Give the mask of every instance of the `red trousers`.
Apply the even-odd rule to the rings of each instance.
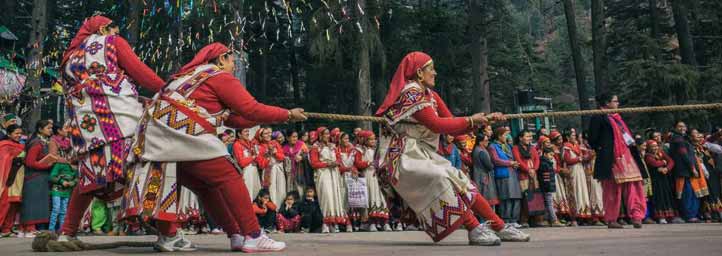
[[[0,232],[5,233],[9,233],[11,231],[20,208],[20,202],[9,202],[8,195],[7,196],[8,190],[7,187],[0,196]]]
[[[470,207],[470,211],[468,211],[464,218],[464,226],[470,231],[477,227],[480,224],[474,215],[475,214],[480,216],[486,220],[490,221],[490,225],[492,229],[498,231],[502,230],[505,224],[503,220],[497,215],[491,207],[486,199],[477,192],[472,200],[472,203]]]
[[[628,216],[635,221],[640,221],[644,218],[646,211],[646,202],[644,189],[642,181],[629,182],[618,184],[612,179],[601,181],[603,192],[603,201],[605,213],[604,218],[606,222],[611,222],[616,221],[619,216],[622,200],[624,200]],[[623,193],[627,198],[622,198]]]
[[[214,220],[218,222],[227,234],[238,234],[247,235],[259,232],[260,228],[257,220],[252,210],[252,202],[248,196],[248,192],[241,175],[230,161],[224,157],[220,157],[209,160],[182,162],[178,163],[177,181],[179,185],[185,186],[196,194],[206,210]],[[92,194],[81,194],[76,187],[71,197],[62,231],[65,234],[74,235],[77,230],[84,212],[90,204],[93,198]],[[158,227],[160,233],[167,236],[175,234],[177,223],[159,222]]]

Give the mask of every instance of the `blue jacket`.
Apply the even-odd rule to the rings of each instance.
[[[508,161],[512,161],[514,160],[513,156],[511,152],[508,153],[503,150],[500,144],[496,143],[492,143],[489,147],[496,152],[493,152],[497,155],[500,160]],[[509,172],[511,167],[507,166],[501,166],[495,165],[494,167],[495,179],[500,179],[509,178]]]

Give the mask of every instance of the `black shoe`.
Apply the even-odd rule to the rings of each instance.
[[[609,229],[622,229],[624,228],[623,225],[620,224],[616,222],[611,222],[607,225]]]

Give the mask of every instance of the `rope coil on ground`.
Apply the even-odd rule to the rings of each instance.
[[[566,117],[575,116],[598,115],[602,115],[614,113],[640,113],[665,112],[699,110],[703,110],[722,109],[722,103],[711,103],[707,104],[672,105],[664,106],[636,107],[611,109],[578,110],[572,111],[548,112],[529,113],[509,114],[504,114],[505,119],[520,119],[542,117]],[[308,118],[342,121],[364,121],[380,123],[387,123],[386,119],[382,117],[325,113],[309,112],[305,113]]]

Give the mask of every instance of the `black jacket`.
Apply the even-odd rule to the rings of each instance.
[[[556,183],[555,176],[554,163],[550,160],[546,159],[546,157],[542,157],[539,169],[537,173],[537,177],[539,184],[541,190],[545,193],[552,193],[556,192]]]
[[[300,203],[294,203],[290,208],[286,209],[286,205],[285,202],[279,207],[279,213],[285,217],[283,218],[289,219],[293,218],[299,215],[300,213],[299,209],[300,205]]]
[[[594,168],[594,178],[598,180],[606,180],[613,179],[612,166],[614,162],[614,139],[613,130],[607,115],[593,115],[590,120],[590,124],[587,133],[589,137],[588,141],[593,150],[595,150],[597,155]]]
[[[673,159],[675,163],[674,167],[672,171],[676,177],[692,177],[692,169],[696,162],[695,150],[693,146],[690,141],[689,137],[685,134],[681,134],[674,131],[670,142],[669,156]]]

